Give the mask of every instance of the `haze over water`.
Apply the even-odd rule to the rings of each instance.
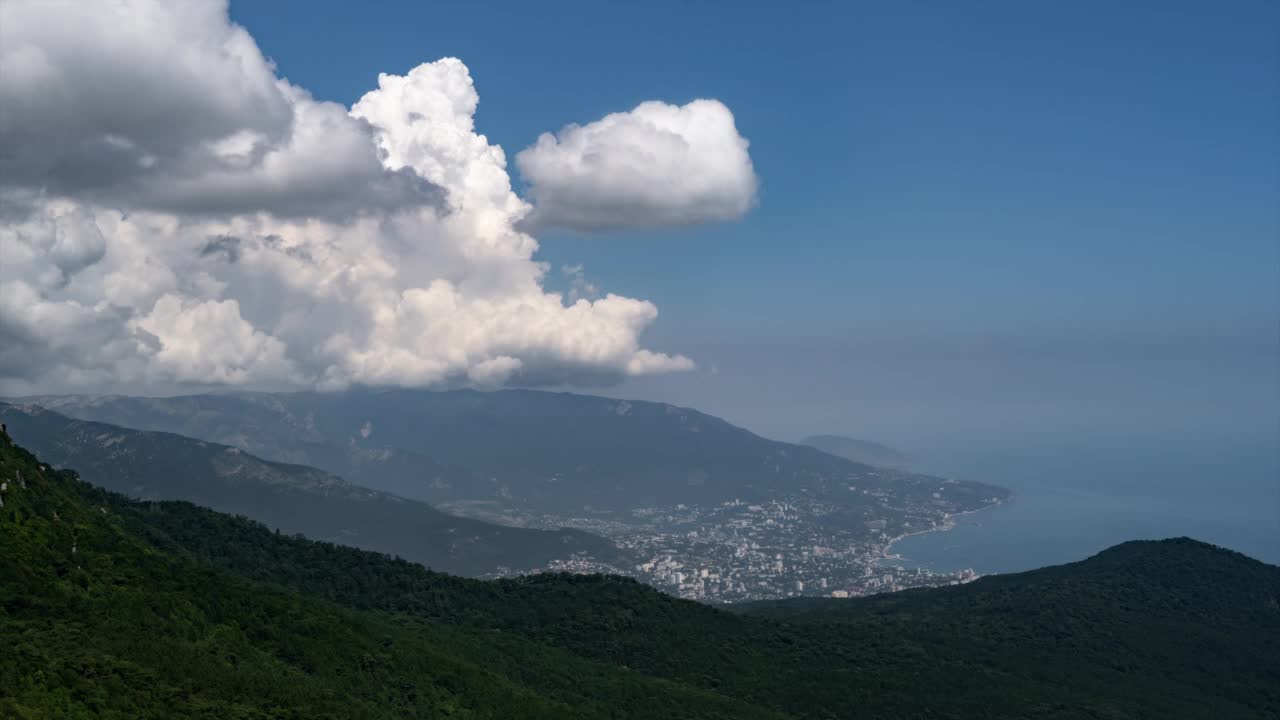
[[[1012,488],[1016,497],[1006,505],[959,518],[953,531],[907,537],[893,546],[903,565],[943,571],[969,567],[983,573],[1015,572],[1078,560],[1124,540],[1186,535],[1231,548],[1270,563],[1280,563],[1280,461],[1271,447],[1246,448],[1175,447],[1163,450],[1147,449],[1090,448],[989,453],[930,458],[927,470],[962,478],[980,478]]]
[[[1010,572],[1078,560],[1114,544],[1134,539],[1186,536],[1222,545],[1268,562],[1280,563],[1280,375],[1280,345],[1260,321],[1252,331],[1239,331],[1233,337],[1205,334],[1151,341],[1136,332],[1099,341],[1079,339],[1032,345],[942,335],[909,343],[877,341],[710,345],[694,355],[713,368],[669,391],[655,383],[632,383],[623,394],[648,396],[702,408],[772,438],[797,439],[813,434],[835,433],[886,443],[916,458],[913,470],[1007,486],[1016,496],[1006,505],[959,518],[953,531],[908,537],[893,546],[907,567],[916,563],[941,572],[971,567],[983,573]]]

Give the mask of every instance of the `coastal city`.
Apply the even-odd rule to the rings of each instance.
[[[608,572],[630,576],[682,598],[721,603],[731,603],[801,596],[854,597],[911,588],[966,583],[979,576],[971,569],[939,574],[922,568],[904,568],[890,551],[894,540],[909,534],[946,530],[952,526],[952,514],[931,508],[877,513],[877,519],[849,523],[837,505],[803,496],[755,503],[733,500],[715,505],[682,505],[634,510],[626,521],[540,516],[535,525],[576,527],[610,537],[634,562],[628,566],[601,563],[592,558],[579,556],[550,563],[547,571]]]

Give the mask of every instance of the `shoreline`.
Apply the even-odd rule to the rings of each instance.
[[[965,515],[971,515],[1001,506],[1012,500],[1015,497],[1011,494],[1006,499],[971,510],[950,514],[942,524],[932,528],[903,534],[890,539],[881,552],[876,564],[894,560],[898,561],[905,560],[900,554],[892,553],[893,546],[898,542],[909,537],[934,533],[943,533],[954,529],[956,525],[955,519]]]

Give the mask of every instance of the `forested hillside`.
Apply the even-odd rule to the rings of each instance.
[[[366,562],[370,568],[352,579],[378,584],[380,575],[421,567],[379,556],[276,535],[263,527],[181,503],[134,503],[41,464],[36,458],[0,438],[0,477],[5,478],[0,528],[0,717],[58,720],[209,718],[221,720],[451,718],[775,718],[781,716],[714,693],[664,682],[514,636],[476,630],[406,613],[365,611],[235,575],[169,542],[158,548],[147,518],[203,519],[206,540],[248,529],[259,556],[292,547],[318,552],[313,565],[297,571],[345,583],[339,576]]]
[[[781,603],[734,614],[667,596],[632,581],[613,577],[548,575],[485,582],[452,577],[382,555],[275,533],[256,523],[181,503],[131,501],[43,465],[33,456],[0,437],[0,647],[0,715],[24,718],[399,718],[403,717],[757,718],[1259,718],[1280,714],[1280,569],[1191,540],[1128,543],[1077,564],[978,581],[970,585],[836,603]]]

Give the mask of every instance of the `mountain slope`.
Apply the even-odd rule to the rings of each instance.
[[[848,459],[854,462],[875,466],[904,469],[911,465],[911,458],[898,450],[875,442],[837,435],[815,435],[803,439],[800,444],[818,449],[829,454]]]
[[[624,510],[645,506],[775,498],[780,494],[808,493],[853,505],[868,504],[869,498],[848,494],[849,485],[885,491],[899,505],[928,496],[938,486],[938,479],[859,464],[809,447],[767,440],[713,416],[666,404],[537,391],[352,391],[341,393],[244,393],[158,398],[68,396],[30,399],[71,416],[144,429],[165,429],[206,440],[231,444],[272,460],[311,464],[368,486],[434,502],[491,500],[567,513],[590,508]],[[1008,494],[1002,489],[978,483],[950,483],[945,501],[949,513],[975,509]]]
[[[840,635],[874,636],[880,642],[913,643],[937,661],[981,662],[986,667],[1041,682],[1082,689],[1092,696],[1114,695],[1153,717],[1280,717],[1280,656],[1273,651],[1280,634],[1280,569],[1234,552],[1186,538],[1159,541],[1135,541],[1112,547],[1084,561],[1017,574],[991,576],[941,592],[907,591],[870,597],[853,604],[819,598],[745,605],[742,611]]]
[[[780,716],[713,693],[621,671],[515,637],[478,632],[408,615],[359,611],[230,574],[170,546],[162,550],[137,533],[147,517],[174,510],[206,517],[208,528],[243,527],[246,521],[181,504],[133,503],[80,482],[71,473],[54,471],[0,436],[0,477],[5,478],[0,515],[0,704],[0,717],[77,719],[198,718],[276,719],[401,718],[775,718]],[[334,547],[278,536],[255,525],[263,552],[278,546]],[[417,567],[372,554],[350,551],[388,567]],[[335,577],[342,568],[330,561],[324,570]]]
[[[1280,638],[1280,569],[1192,540],[1128,543],[1074,565],[976,581],[970,585],[834,603],[790,602],[753,608],[744,616],[672,598],[617,577],[548,575],[486,582],[450,577],[387,556],[272,533],[262,526],[183,503],[137,503],[41,468],[36,460],[0,437],[0,498],[0,642],[14,650],[0,654],[0,714],[22,717],[379,717],[1216,718],[1274,717],[1280,710],[1280,663],[1273,650]]]
[[[247,576],[270,579],[356,607],[392,610],[515,634],[644,673],[723,692],[808,717],[859,717],[841,709],[861,708],[871,717],[913,717],[927,709],[930,717],[1268,717],[1280,709],[1280,662],[1270,650],[1280,636],[1280,569],[1191,539],[1127,543],[1080,563],[1010,576],[992,576],[964,586],[883,595],[861,600],[791,600],[747,607],[743,617],[676,600],[617,577],[548,575],[488,584],[434,577],[410,571],[377,573],[388,582],[331,579],[295,569],[315,566],[312,546],[297,546],[272,552],[271,559],[253,557],[256,541],[249,531],[234,540],[207,533],[190,534],[191,520],[175,517],[160,521],[184,547]]]
[[[229,513],[242,514],[283,531],[398,555],[435,568],[466,575],[485,575],[507,570],[541,569],[551,560],[585,552],[605,562],[617,562],[622,556],[608,540],[576,530],[551,531],[506,527],[449,515],[422,503],[359,487],[312,467],[266,462],[240,450],[167,433],[138,431],[93,422],[77,421],[35,406],[0,405],[0,419],[55,466],[74,467],[95,484],[138,498],[189,501]]]

